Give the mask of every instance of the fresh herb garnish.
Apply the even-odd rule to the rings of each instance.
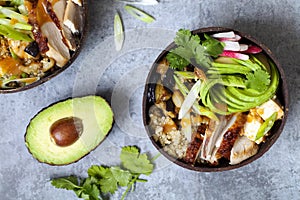
[[[147,180],[138,178],[143,174],[148,176],[152,173],[153,169],[153,165],[146,154],[141,154],[138,148],[134,146],[127,146],[123,147],[120,155],[121,165],[123,168],[117,166],[108,167],[104,166],[96,165],[91,166],[88,170],[88,178],[82,179],[75,176],[71,176],[51,179],[51,183],[54,187],[62,189],[73,190],[79,198],[82,198],[86,200],[102,200],[101,195],[108,193],[114,194],[118,189],[120,187],[127,187],[121,198],[124,199],[128,192],[134,189],[135,182],[146,182]]]
[[[197,35],[193,35],[190,30],[180,29],[177,33],[174,41],[177,46],[177,48],[171,50],[166,57],[169,63],[171,68],[181,70],[185,67],[190,63],[197,64],[202,67],[207,68],[211,66],[211,56],[215,57],[222,53],[224,46],[222,43],[215,39],[214,39],[207,35],[205,35],[205,40],[201,43],[201,38]]]
[[[258,92],[262,92],[266,90],[268,87],[270,83],[270,74],[264,70],[260,69],[258,70],[257,70],[252,73],[248,73],[246,77],[247,78],[246,82],[247,88],[257,90]]]
[[[223,52],[225,45],[223,42],[218,41],[218,40],[213,38],[206,34],[204,34],[204,36],[206,40],[202,42],[202,44],[205,48],[206,51],[210,56],[217,57]]]

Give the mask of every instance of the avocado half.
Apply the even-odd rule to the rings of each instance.
[[[53,104],[39,112],[36,116],[32,118],[27,128],[25,136],[25,143],[29,151],[38,161],[52,165],[65,165],[77,161],[94,149],[101,143],[112,128],[113,120],[113,113],[109,104],[102,98],[98,96],[88,96],[84,97],[69,99]]]

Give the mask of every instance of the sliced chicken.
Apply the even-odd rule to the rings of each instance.
[[[79,6],[75,4],[72,0],[68,0],[64,16],[64,21],[63,23],[70,29],[73,34],[75,34],[79,32],[82,32],[81,28],[83,23],[83,12],[82,7]]]
[[[72,2],[73,2],[79,6],[82,6],[82,0],[72,0]]]
[[[205,132],[205,135],[204,140],[202,145],[200,158],[207,161],[210,161],[215,145],[216,142],[220,134],[224,127],[227,123],[227,119],[223,116],[221,117],[220,117],[219,121],[211,120],[210,121],[208,127]]]
[[[46,53],[47,56],[54,59],[56,62],[57,66],[62,67],[69,61],[70,57],[69,49],[68,48],[64,43],[62,39],[63,39],[61,33],[57,27],[53,22],[46,22],[41,26],[41,30],[44,36],[46,36],[48,39],[48,45],[49,49]]]
[[[63,37],[63,39],[66,44],[70,50],[75,51],[76,49],[76,43],[75,38],[72,33],[70,29],[63,24],[64,17],[65,13],[66,5],[66,0],[48,0],[52,7],[54,12],[55,13],[58,20],[59,24],[58,28],[61,30]]]
[[[239,137],[238,137],[234,144],[230,154],[230,164],[233,165],[237,164],[251,157],[257,153],[259,148],[259,146],[254,142],[250,140],[246,137],[245,136],[241,136]]]
[[[50,3],[46,0],[38,0],[40,1],[35,1],[31,4],[30,2],[26,2],[26,6],[31,8],[29,16],[29,21],[34,26],[33,34],[37,43],[38,43],[41,53],[45,53],[48,57],[52,58],[56,61],[56,65],[60,67],[64,66],[70,58],[69,48],[65,45],[63,37],[60,28],[60,24],[56,15],[53,11]]]
[[[63,22],[63,20],[65,12],[66,4],[66,0],[48,0],[52,7],[58,19],[62,22]]]
[[[187,149],[186,152],[185,156],[184,161],[189,164],[193,164],[195,163],[198,156],[200,152],[202,143],[203,141],[203,135],[204,135],[207,128],[207,124],[201,124],[198,128],[197,132],[193,135],[192,140]]]
[[[211,160],[212,163],[217,162],[217,160],[223,157],[229,160],[230,158],[230,153],[233,146],[236,140],[243,131],[244,125],[246,121],[246,115],[242,113],[236,113],[231,117],[226,126],[223,130],[218,139],[216,142],[214,151],[212,155]]]

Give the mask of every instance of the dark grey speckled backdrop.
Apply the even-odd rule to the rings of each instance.
[[[72,192],[54,189],[49,182],[49,178],[72,174],[86,176],[86,169],[93,164],[100,164],[111,165],[118,164],[118,157],[121,146],[134,144],[153,155],[157,153],[147,137],[142,125],[141,112],[141,104],[143,89],[143,84],[150,66],[163,48],[172,41],[176,31],[181,28],[195,29],[210,26],[221,26],[234,28],[243,32],[247,32],[265,43],[274,53],[282,65],[287,76],[290,93],[290,112],[284,131],[273,147],[261,158],[253,163],[239,169],[218,173],[199,173],[183,169],[171,163],[161,156],[156,162],[156,169],[145,184],[138,184],[135,192],[129,194],[128,199],[169,200],[167,199],[211,200],[230,199],[295,200],[300,198],[300,71],[300,0],[294,0],[204,0],[162,0],[158,6],[140,6],[145,10],[153,15],[157,20],[149,25],[141,22],[128,15],[123,9],[123,4],[108,0],[89,0],[89,33],[81,54],[73,65],[56,77],[42,85],[33,89],[16,94],[0,95],[0,200],[66,200],[77,199]],[[108,138],[94,151],[78,162],[67,166],[55,167],[39,163],[31,157],[24,144],[23,136],[29,120],[41,109],[54,102],[68,97],[95,94],[104,96],[111,104],[116,114],[116,122]],[[113,19],[117,8],[123,17],[126,34],[126,40],[124,48],[120,53],[115,52],[113,45]],[[119,199],[121,193],[117,193],[110,199]]]

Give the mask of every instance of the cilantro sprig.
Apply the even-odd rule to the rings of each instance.
[[[87,172],[89,177],[85,178],[81,178],[74,176],[55,178],[50,181],[52,185],[57,188],[69,190],[73,190],[78,197],[87,200],[102,200],[102,196],[109,193],[113,194],[121,187],[127,187],[125,191],[122,195],[121,199],[125,199],[125,198],[129,191],[133,191],[134,187],[137,182],[148,182],[144,179],[140,179],[140,175],[145,175],[149,176],[152,172],[154,167],[146,154],[141,154],[139,149],[134,146],[126,146],[122,148],[120,156],[121,166],[114,166],[110,167],[98,165],[94,165],[89,168]]]
[[[248,73],[246,76],[247,80],[246,81],[247,88],[249,88],[259,91],[257,92],[262,92],[266,90],[270,84],[270,74],[266,71],[262,69],[258,69],[260,70],[257,70],[252,73]]]
[[[185,67],[190,63],[198,65],[205,68],[210,68],[212,60],[211,56],[216,57],[223,52],[224,47],[223,43],[205,34],[204,36],[205,40],[201,41],[199,35],[193,35],[190,30],[180,29],[177,33],[174,41],[177,47],[169,52],[166,57],[169,63],[171,68],[176,69],[181,71]]]

